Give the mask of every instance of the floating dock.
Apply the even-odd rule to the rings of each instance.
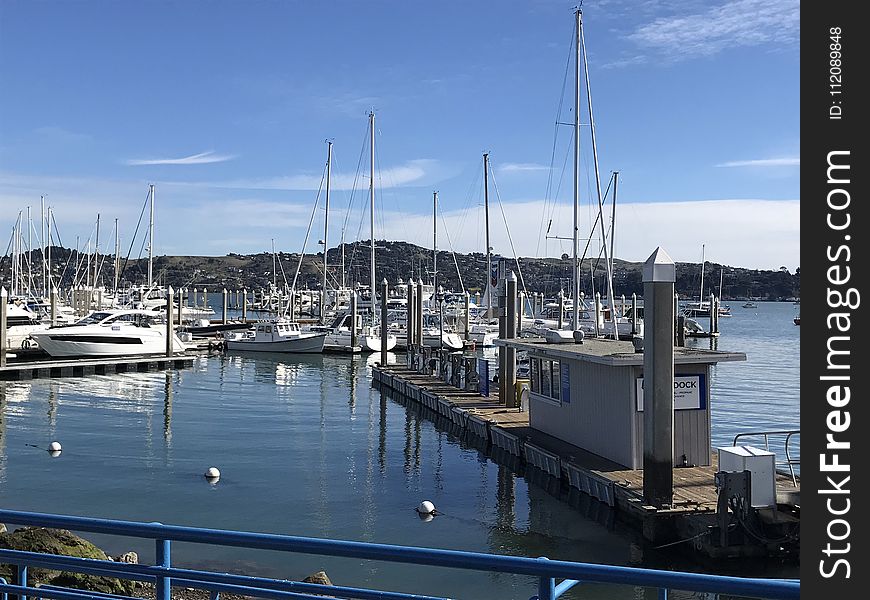
[[[718,558],[733,557],[783,556],[783,545],[772,538],[769,543],[746,540],[732,534],[723,538],[717,529],[719,497],[714,482],[717,464],[706,466],[675,467],[673,501],[669,509],[645,505],[643,498],[643,470],[630,469],[530,427],[528,412],[506,407],[494,399],[454,387],[433,376],[423,374],[403,365],[378,366],[373,367],[373,384],[384,393],[403,403],[414,402],[449,420],[457,432],[483,451],[502,456],[499,462],[514,468],[536,469],[560,482],[560,489],[577,490],[614,509],[618,518],[631,524],[641,531],[645,539],[660,545],[679,544],[704,557]],[[759,510],[758,517],[769,526],[787,530],[796,529],[799,522],[799,482],[797,489],[789,476],[778,473],[776,477],[777,499],[783,507]],[[790,512],[785,506],[798,507]]]
[[[156,355],[154,356],[142,356],[90,358],[74,358],[59,360],[32,360],[12,363],[0,368],[0,380],[26,380],[38,378],[76,377],[91,375],[109,375],[117,373],[143,372],[183,368],[192,366],[195,356],[177,355],[170,357]]]

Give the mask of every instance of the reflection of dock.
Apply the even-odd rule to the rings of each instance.
[[[408,402],[416,402],[438,414],[449,426],[449,430],[470,441],[476,438],[477,446],[502,456],[497,462],[520,472],[537,472],[550,476],[571,494],[582,492],[614,510],[620,518],[635,525],[647,539],[655,543],[690,542],[686,546],[712,557],[764,556],[777,554],[777,549],[720,535],[716,528],[719,523],[719,498],[714,482],[718,470],[715,460],[711,466],[674,467],[673,503],[669,507],[657,508],[646,504],[643,499],[643,470],[626,467],[530,427],[529,414],[446,384],[436,377],[419,373],[400,365],[391,365],[385,369],[379,366],[373,368],[373,384]],[[799,508],[793,513],[783,510],[759,510],[759,517],[765,526],[791,531],[798,524]],[[777,502],[799,506],[799,489],[794,487],[789,476],[777,475]]]
[[[133,356],[129,357],[111,357],[56,360],[39,360],[8,364],[0,369],[0,379],[19,380],[38,378],[73,377],[91,375],[109,375],[117,373],[155,371],[188,367],[193,364],[194,357],[190,356]]]

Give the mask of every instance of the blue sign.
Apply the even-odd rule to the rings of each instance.
[[[561,361],[560,364],[561,394],[561,399],[562,403],[570,403],[570,368],[568,362]]]
[[[486,359],[478,358],[477,361],[477,369],[479,377],[479,391],[482,396],[489,396],[489,364]]]

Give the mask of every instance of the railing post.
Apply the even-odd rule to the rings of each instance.
[[[538,600],[556,600],[556,585],[555,578],[549,577],[540,577],[538,588]],[[548,561],[548,557],[539,557],[538,560],[543,561]]]
[[[167,567],[171,567],[171,560],[170,541],[158,539],[156,542],[156,566]],[[163,576],[158,576],[156,582],[156,596],[155,600],[171,600],[171,578]]]
[[[658,591],[658,600],[668,600],[668,589],[666,588],[659,588]]]
[[[27,587],[28,584],[27,579],[27,565],[17,565],[17,584],[22,587]],[[17,596],[18,600],[27,600],[27,596]]]

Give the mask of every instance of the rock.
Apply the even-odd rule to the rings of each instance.
[[[325,571],[319,571],[308,576],[301,581],[304,583],[311,583],[323,585],[334,585],[331,581]]]
[[[120,555],[113,559],[118,562],[130,564],[139,564],[138,557],[138,553],[131,551]]]
[[[109,560],[105,553],[90,542],[66,530],[31,527],[24,527],[11,532],[0,533],[0,548],[101,560]],[[40,584],[47,584],[119,595],[131,596],[137,586],[136,582],[39,568],[28,568],[28,581],[29,585]],[[17,579],[17,572],[9,565],[1,565],[0,576],[11,582]]]

